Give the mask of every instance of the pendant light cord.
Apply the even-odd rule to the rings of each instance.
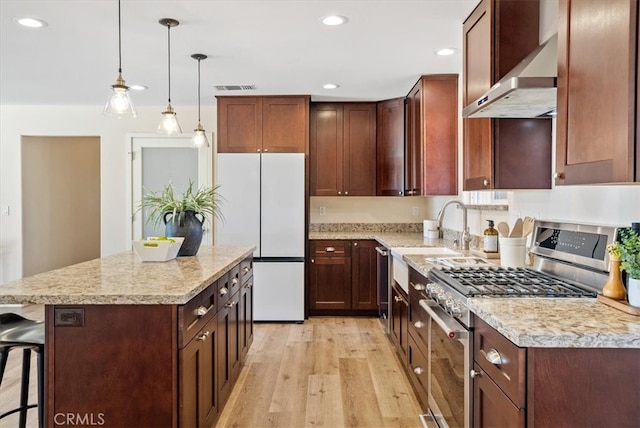
[[[171,101],[171,79],[170,62],[170,58],[171,54],[170,49],[170,35],[171,25],[169,24],[167,25],[168,31],[168,102],[170,105]]]
[[[118,45],[119,45],[118,49],[119,63],[119,73],[123,72],[122,71],[121,62],[122,64],[121,41],[121,2],[122,1],[118,0],[118,37],[119,41]]]
[[[201,122],[200,105],[201,105],[200,96],[201,81],[200,76],[200,64],[201,60],[199,58],[198,60],[198,124],[202,123]]]

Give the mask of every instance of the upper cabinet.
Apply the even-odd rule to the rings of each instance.
[[[376,192],[376,103],[312,103],[310,111],[310,178],[311,196],[375,196]]]
[[[543,189],[551,187],[551,175],[552,121],[548,119],[518,119],[464,118],[463,123],[463,190],[512,189]],[[479,98],[539,45],[539,0],[482,0],[463,24],[464,64],[463,102],[465,106]]]
[[[377,138],[376,196],[400,196],[404,195],[405,145],[405,97],[377,102]]]
[[[640,128],[635,107],[638,95],[637,70],[638,48],[637,42],[638,32],[637,0],[581,1],[561,0],[559,6],[558,35],[558,78],[557,145],[555,184],[589,184],[639,181],[640,152],[636,145],[636,134]]]
[[[309,96],[265,96],[261,97],[219,96],[217,100],[218,135],[217,146],[219,153],[306,153],[308,145],[309,113]]]

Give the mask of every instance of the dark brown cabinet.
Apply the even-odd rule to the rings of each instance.
[[[473,419],[475,427],[513,426],[569,426],[580,427],[619,426],[636,426],[640,420],[640,409],[637,405],[637,390],[640,377],[640,350],[628,348],[519,348],[478,317],[474,317]]]
[[[638,96],[637,71],[638,45],[638,2],[631,0],[591,1],[561,0],[559,9],[558,42],[558,90],[556,171],[554,175],[556,184],[586,184],[639,181],[640,154],[637,148],[638,117],[635,108]]]
[[[404,196],[405,144],[405,98],[397,98],[377,103],[377,128],[376,159],[376,196]]]
[[[309,113],[309,96],[299,96],[227,97],[221,96],[217,98],[218,124],[218,133],[217,148],[219,153],[254,153],[258,152],[281,153],[306,153],[308,145]]]
[[[222,408],[228,399],[234,384],[239,374],[241,367],[240,330],[239,326],[240,314],[240,307],[239,303],[240,291],[231,296],[228,300],[218,312],[217,316],[219,341],[218,347],[217,378],[217,386],[219,397],[219,404]]]
[[[212,427],[218,415],[218,391],[216,383],[217,356],[217,346],[219,342],[217,335],[217,318],[213,315],[195,336],[180,352],[179,358],[180,374],[180,383],[183,387],[180,396],[180,426],[189,427]]]
[[[408,93],[406,105],[405,182],[405,195],[452,195],[458,193],[457,184],[458,91],[458,75],[424,75]]]
[[[324,240],[315,240],[309,242],[311,258],[309,266],[309,306],[311,315],[354,315],[363,314],[372,315],[377,313],[376,258],[376,242],[372,240],[359,240],[355,241],[343,240],[336,241]]]
[[[312,103],[310,114],[310,191],[312,196],[376,196],[376,103]]]
[[[391,307],[390,328],[392,341],[396,346],[401,355],[401,359],[404,365],[407,365],[408,340],[408,324],[409,304],[407,295],[395,282],[391,287],[391,298],[390,303]]]
[[[239,319],[239,325],[240,333],[239,335],[241,360],[244,360],[253,341],[254,334],[253,311],[253,260],[249,259],[241,262],[240,267],[242,282],[240,290],[239,303],[240,308]]]
[[[465,118],[463,122],[463,190],[512,189],[547,189],[551,187],[551,156],[552,124],[550,119],[511,119]],[[463,102],[465,106],[476,100],[539,45],[539,0],[512,1],[508,0],[482,0],[463,24],[463,37],[464,51],[463,66],[465,79],[463,85]]]

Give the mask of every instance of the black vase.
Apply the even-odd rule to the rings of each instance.
[[[172,212],[165,213],[163,218],[165,225],[165,235],[168,237],[184,237],[183,243],[177,255],[178,256],[195,256],[197,253],[202,241],[204,217],[200,214],[193,211],[178,212],[174,217]],[[199,214],[203,219],[197,218]]]

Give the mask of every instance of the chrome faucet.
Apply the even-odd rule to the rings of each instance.
[[[443,239],[443,234],[442,223],[444,215],[445,210],[449,205],[456,204],[459,208],[463,210],[463,219],[462,234],[463,250],[469,250],[469,246],[471,238],[467,224],[467,208],[461,201],[455,200],[450,200],[443,205],[437,216],[438,227],[439,231],[439,237]]]

